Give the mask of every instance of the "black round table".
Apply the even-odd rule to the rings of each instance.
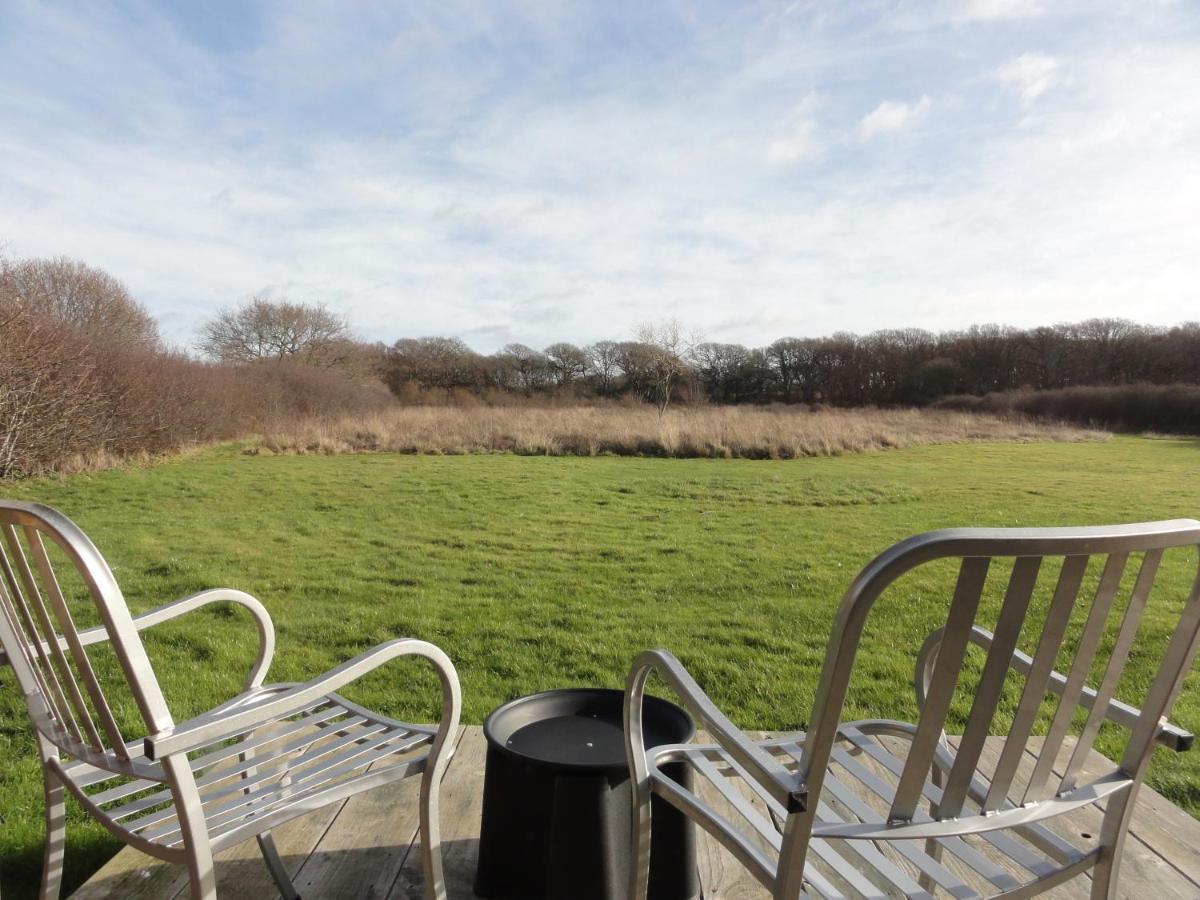
[[[484,725],[487,749],[478,868],[474,887],[477,896],[507,900],[623,900],[627,896],[630,862],[631,794],[622,727],[623,693],[613,689],[564,689],[519,698],[491,712]],[[652,802],[651,900],[693,900],[700,897],[693,823],[657,796]],[[659,698],[647,697],[642,715],[647,746],[686,742],[694,735],[694,723],[683,709]],[[663,767],[668,775],[690,788],[690,769],[678,763]]]

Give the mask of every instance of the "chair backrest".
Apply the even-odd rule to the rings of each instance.
[[[34,724],[44,738],[69,755],[120,771],[130,756],[97,672],[82,642],[67,597],[55,571],[51,556],[65,556],[84,585],[118,660],[129,689],[151,734],[173,723],[124,598],[109,567],[87,536],[65,516],[44,505],[0,500],[0,640],[25,697]]]
[[[970,712],[936,812],[937,820],[1004,808],[1035,724],[1049,716],[1046,735],[1031,774],[1022,776],[1015,802],[1025,805],[1067,794],[1080,785],[1082,768],[1103,723],[1114,718],[1129,731],[1116,772],[1138,781],[1200,644],[1200,577],[1187,562],[1186,577],[1192,587],[1179,590],[1173,602],[1156,596],[1154,626],[1166,645],[1136,703],[1113,716],[1118,683],[1148,621],[1145,613],[1166,550],[1200,547],[1200,521],[1180,520],[1123,526],[1032,529],[952,529],[915,536],[890,548],[869,564],[848,589],[835,620],[804,749],[803,770],[810,793],[819,791],[829,759],[859,643],[872,605],[893,582],[911,570],[937,560],[958,561],[958,573],[932,663],[916,729],[888,816],[891,823],[913,820],[957,691],[963,691]],[[963,810],[988,735],[1000,732],[1003,743],[986,798],[977,808]],[[1054,764],[1071,730],[1078,729],[1077,742],[1061,775],[1054,775]],[[972,643],[987,648],[980,666],[963,666]],[[980,628],[983,608],[995,611],[994,634]],[[1020,654],[1022,631],[1032,653]],[[1094,670],[1100,679],[1093,689],[1086,685]],[[998,717],[1007,684],[1009,705]],[[994,600],[980,604],[987,588]],[[1012,667],[1015,652],[1024,665]]]

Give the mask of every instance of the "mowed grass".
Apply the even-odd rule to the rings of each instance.
[[[6,486],[4,496],[41,500],[62,509],[87,531],[111,563],[133,609],[138,612],[205,587],[234,585],[260,597],[274,617],[279,641],[271,680],[303,680],[379,642],[407,634],[435,641],[451,655],[463,680],[465,722],[479,723],[494,706],[524,693],[571,685],[620,686],[635,652],[654,645],[671,648],[741,727],[794,728],[806,723],[837,601],[857,571],[877,553],[908,534],[941,526],[1085,524],[1200,515],[1200,441],[1115,438],[1107,442],[947,445],[794,461],[478,456],[247,456],[227,446],[150,466]],[[953,572],[935,568],[886,594],[873,612],[845,716],[914,717],[913,658],[927,632],[943,622]],[[203,611],[146,633],[146,641],[178,720],[236,694],[255,651],[255,629],[241,612]],[[5,896],[28,895],[40,869],[42,800],[33,738],[10,674],[4,673],[0,703],[1,871]],[[414,665],[383,669],[350,695],[393,713],[428,720],[436,711],[434,682]],[[1200,753],[1177,755],[1158,750],[1149,782],[1194,813],[1200,813]],[[72,886],[118,848],[106,833],[73,808],[67,856]],[[1176,599],[1154,607],[1148,620],[1151,641],[1163,640],[1195,573],[1195,554],[1165,564],[1161,586]],[[1193,673],[1177,706],[1176,721],[1200,731],[1200,696]],[[1145,687],[1154,648],[1138,647],[1125,691]],[[133,734],[135,716],[127,703],[121,711]],[[1102,749],[1116,747],[1117,734],[1105,732]]]

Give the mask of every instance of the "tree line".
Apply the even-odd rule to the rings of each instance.
[[[720,403],[821,403],[838,406],[925,405],[951,395],[980,395],[1023,388],[1043,390],[1085,385],[1200,383],[1200,322],[1158,328],[1120,319],[1093,319],[1081,322],[1026,329],[987,324],[938,334],[916,329],[883,330],[864,335],[841,333],[819,338],[781,338],[764,347],[679,338],[678,326],[645,330],[633,340],[607,340],[584,346],[557,342],[541,350],[511,343],[494,354],[480,354],[453,337],[405,338],[379,351],[383,377],[395,393],[409,402],[456,393],[633,397],[662,405],[671,399]]]
[[[1200,384],[1200,322],[1158,328],[1120,319],[1100,319],[1028,329],[987,324],[939,334],[912,328],[820,337],[784,337],[760,348],[706,340],[671,322],[644,325],[625,339],[602,340],[584,346],[560,341],[540,349],[513,342],[492,353],[480,353],[455,336],[406,337],[389,344],[357,340],[347,320],[325,306],[260,296],[218,312],[203,328],[192,350],[166,347],[154,318],[119,281],[104,271],[67,258],[11,260],[0,253],[0,477],[42,471],[84,454],[156,452],[189,443],[237,436],[287,418],[367,413],[398,403],[577,403],[608,399],[655,404],[661,413],[671,403],[913,406],[944,402],[947,397],[1042,392],[1092,386]]]

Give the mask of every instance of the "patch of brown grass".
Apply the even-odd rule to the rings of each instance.
[[[282,422],[268,429],[251,451],[336,453],[381,451],[439,454],[502,452],[531,455],[635,455],[668,457],[785,458],[832,455],[914,445],[976,441],[1073,441],[1105,439],[1107,433],[1062,425],[1036,423],[1027,419],[938,410],[762,408],[720,406],[671,409],[661,418],[654,409],[613,405],[558,408],[497,408],[405,407],[364,416]]]

